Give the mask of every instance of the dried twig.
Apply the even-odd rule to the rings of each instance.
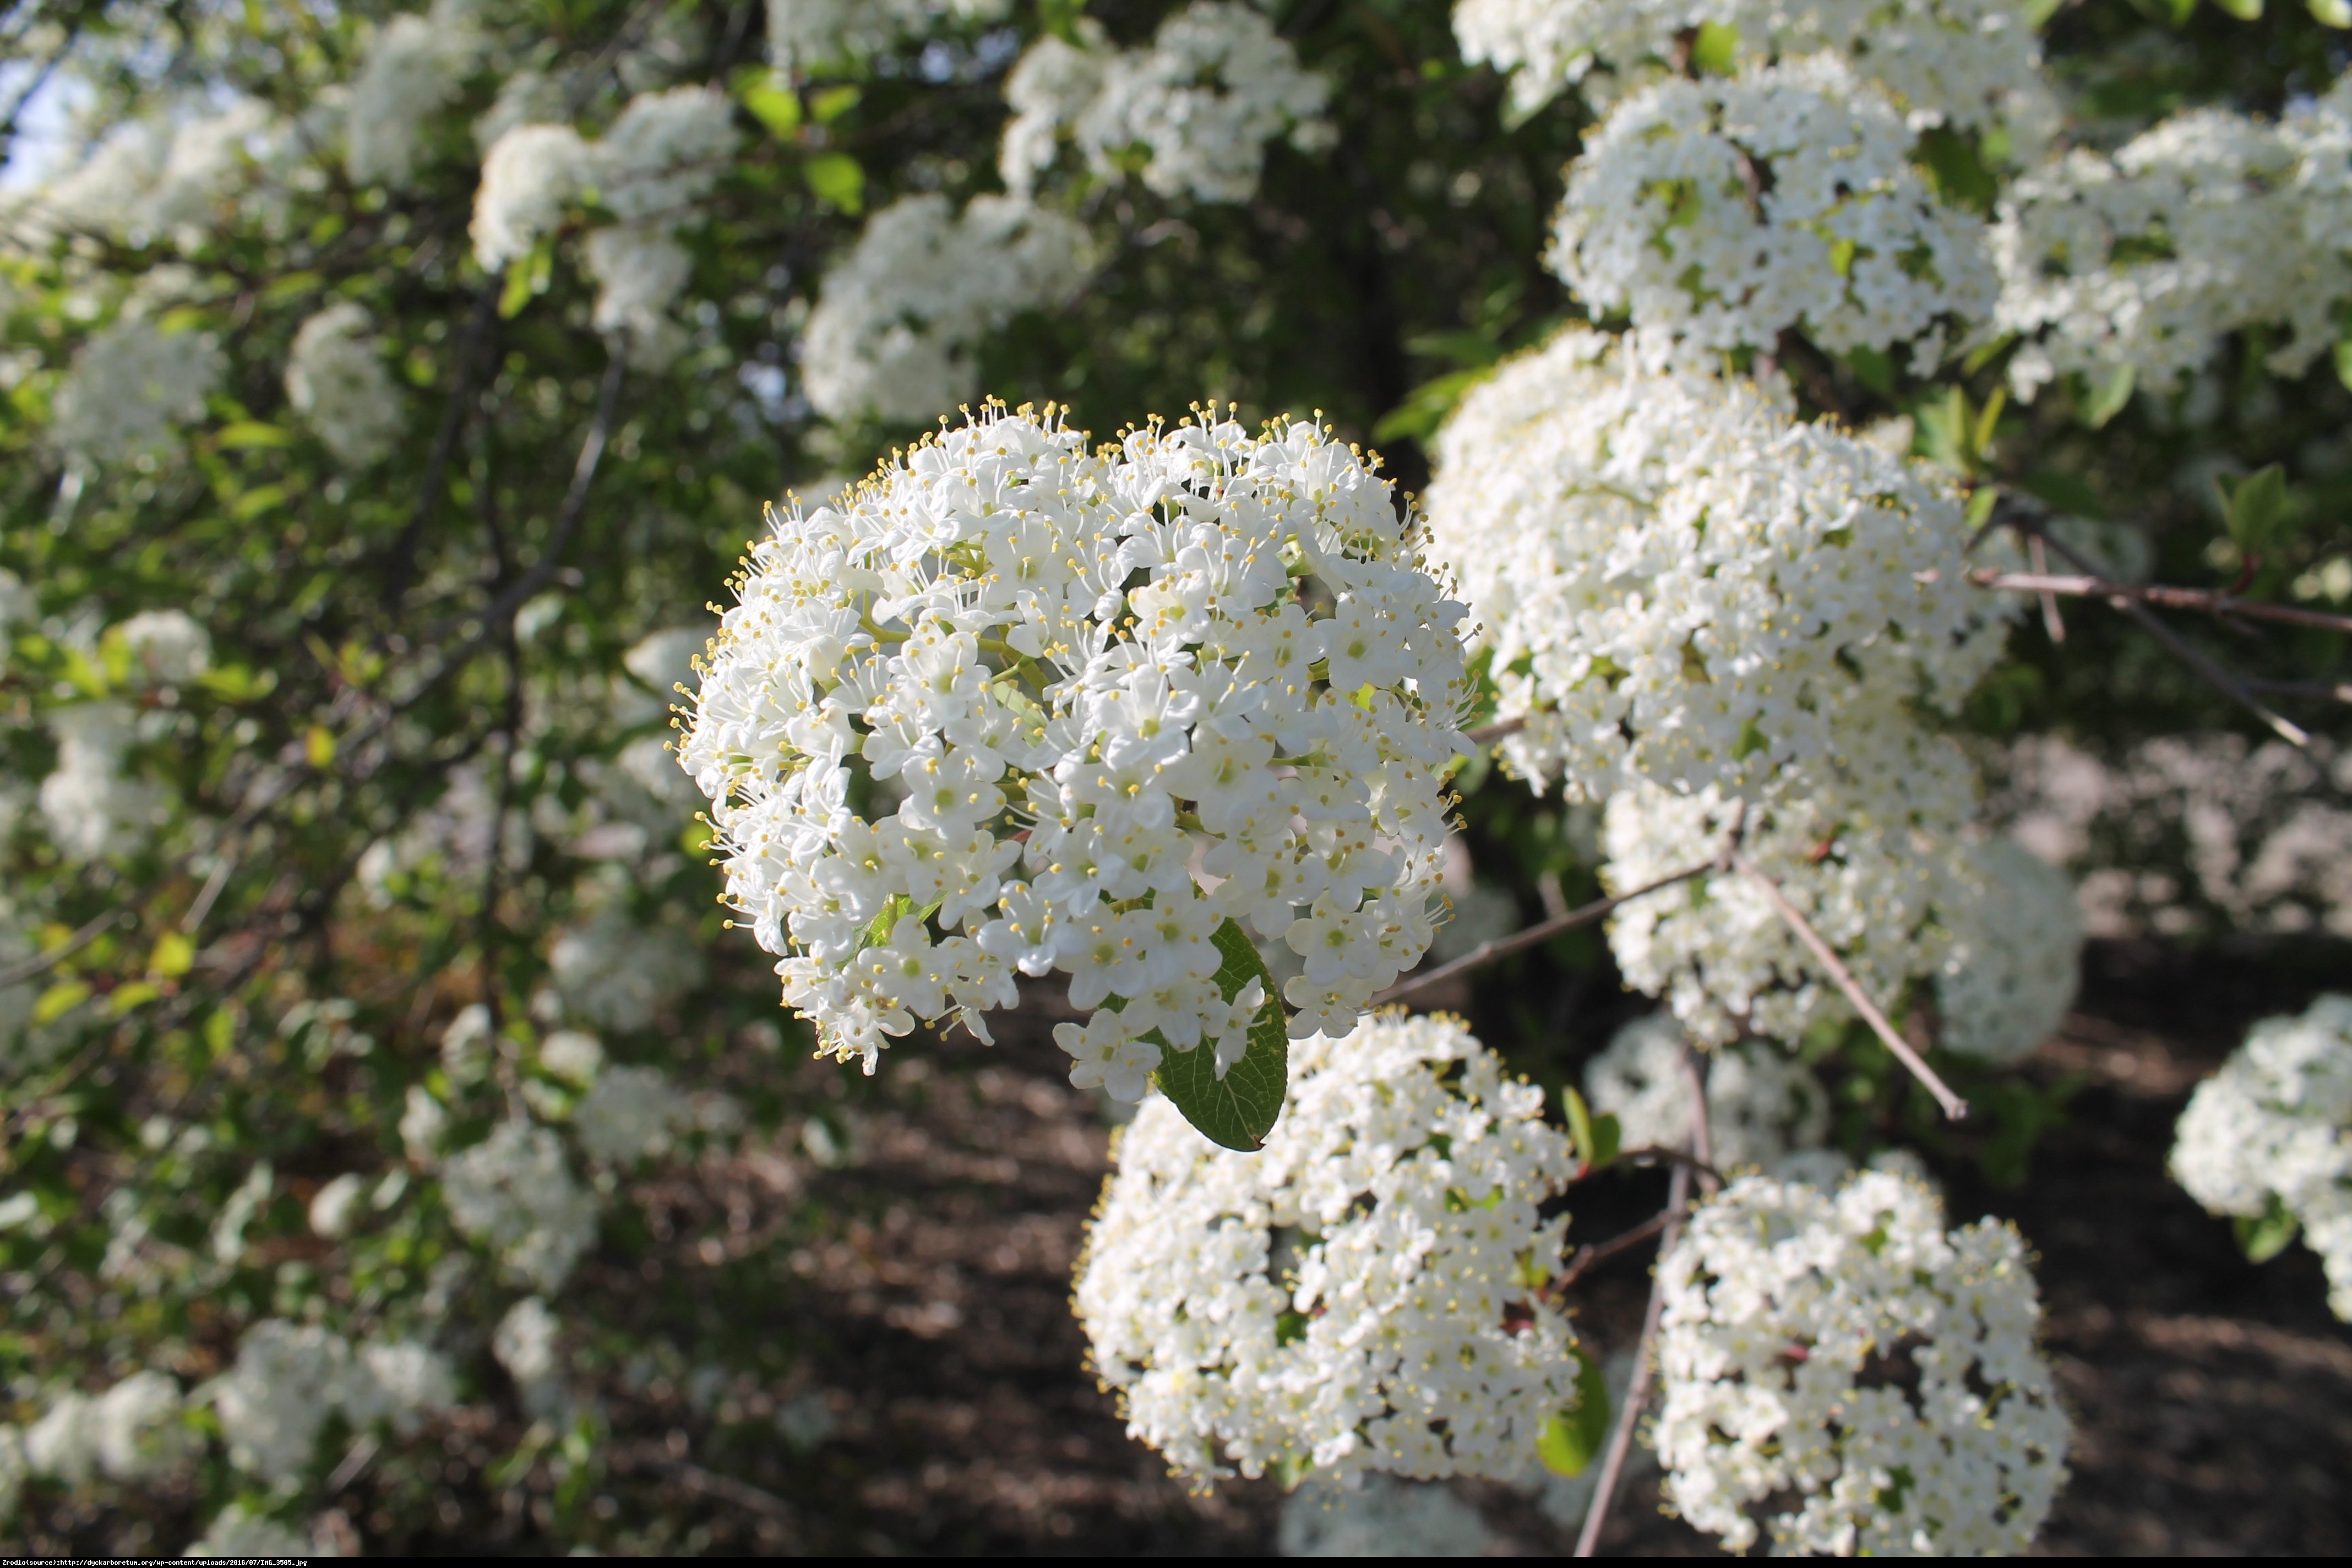
[[[1402,1001],[1463,973],[1537,944],[1561,932],[1601,920],[1623,903],[1717,868],[1718,861],[1710,859],[1623,894],[1604,898],[1526,928],[1515,933],[1483,943],[1474,951],[1427,973],[1402,979],[1373,997],[1374,1005]]]
[[[1966,1118],[1969,1108],[1895,1030],[1823,938],[1786,897],[1777,882],[1736,848],[1730,854],[1731,866],[1754,880],[1766,895],[1778,914],[1804,944],[1885,1046],[1937,1100],[1948,1119],[1957,1121]]]
[[[1704,1190],[1711,1194],[1721,1187],[1721,1179],[1712,1167],[1714,1155],[1706,1098],[1706,1073],[1700,1063],[1699,1055],[1685,1037],[1678,1054],[1678,1066],[1692,1104],[1691,1157]]]
[[[1561,1297],[1584,1273],[1612,1258],[1639,1246],[1660,1233],[1670,1221],[1670,1211],[1663,1211],[1639,1226],[1606,1241],[1581,1247],[1573,1254],[1562,1271],[1543,1288],[1546,1295],[1556,1299]]]
[[[1594,1555],[1614,1494],[1621,1481],[1640,1414],[1647,1399],[1652,1373],[1652,1352],[1663,1309],[1663,1273],[1654,1279],[1635,1357],[1633,1377],[1612,1428],[1601,1471],[1579,1535],[1574,1556],[1586,1559]],[[1688,1197],[1691,1171],[1687,1165],[1676,1164],[1672,1176],[1666,1208],[1656,1222],[1661,1235],[1661,1260],[1678,1237]]]
[[[2038,594],[2046,601],[2055,595],[2125,600],[2172,608],[2197,610],[2219,616],[2240,616],[2341,632],[2352,632],[2352,616],[2240,597],[2220,592],[2168,585],[2125,584],[2089,574],[2053,574],[2037,568],[2034,572],[2016,574],[1979,567],[1969,574],[1969,581],[1981,587]],[[2035,535],[2037,543],[2047,536]]]
[[[2127,595],[2109,594],[2106,602],[2129,616],[2177,658],[2227,697],[2263,721],[2271,730],[2300,749],[2309,750],[2309,734],[2266,706],[2239,679],[2187,642],[2154,614],[2147,605]],[[2097,576],[2093,563],[2063,541],[2047,533],[2037,516],[2028,509],[2006,499],[1997,504],[1985,527],[2005,522],[2029,538],[2039,538],[2085,576]]]

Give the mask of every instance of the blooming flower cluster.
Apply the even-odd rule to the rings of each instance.
[[[1912,369],[1925,375],[1993,311],[1998,288],[1979,218],[1946,202],[1908,158],[1913,135],[1892,103],[1833,54],[1748,69],[1732,79],[1668,79],[1633,93],[1612,110],[1570,169],[1550,261],[1573,289],[1599,311],[1630,313],[1649,358],[1702,359],[1743,347],[1769,352],[1790,329],[1832,353],[1908,345]]]
[[[1057,159],[1064,137],[1071,139],[1095,177],[1117,182],[1133,169],[1155,194],[1209,202],[1244,202],[1257,191],[1265,144],[1283,134],[1304,152],[1329,146],[1333,132],[1320,116],[1329,91],[1324,78],[1301,68],[1291,46],[1260,11],[1234,0],[1197,0],[1164,20],[1150,47],[1122,51],[1108,45],[1097,25],[1083,29],[1081,46],[1048,35],[1031,48],[1007,80],[1006,98],[1015,115],[1003,132],[1000,165],[1008,188],[1025,193]]]
[[[1338,1479],[1373,1470],[1422,1478],[1463,1474],[1516,1479],[1532,1468],[1541,1423],[1576,1404],[1575,1339],[1567,1316],[1535,1289],[1559,1255],[1567,1216],[1542,1219],[1537,1206],[1565,1185],[1576,1166],[1567,1138],[1541,1120],[1541,1090],[1504,1079],[1498,1060],[1454,1021],[1384,1016],[1341,1038],[1316,1037],[1297,1045],[1289,1105],[1261,1152],[1213,1149],[1157,1097],[1125,1131],[1078,1275],[1076,1301],[1098,1373],[1118,1392],[1131,1434],[1161,1451],[1178,1470],[1204,1479],[1290,1463]]]
[[[289,405],[316,433],[337,460],[352,469],[368,468],[389,451],[402,426],[402,406],[362,306],[346,300],[331,306],[307,320],[295,334],[285,375]]]
[[[1999,135],[2013,151],[2032,153],[2055,131],[2058,110],[2042,72],[2040,47],[2025,7],[2011,0],[1457,0],[1453,25],[1466,61],[1489,63],[1512,76],[1512,99],[1523,110],[1536,107],[1601,64],[1635,80],[1675,61],[1690,31],[1708,24],[1727,33],[1732,60],[1744,65],[1823,51],[1836,51],[1895,100],[1915,130],[1941,125]]]
[[[2083,916],[2072,879],[2012,838],[2002,835],[1984,835],[1966,841],[1952,872],[1962,889],[1945,903],[1953,938],[1935,983],[1940,1018],[1939,1043],[1950,1049],[2003,1064],[2020,1059],[2057,1030],[2077,994],[2084,931]]]
[[[1467,395],[1438,437],[1439,476],[1430,493],[1432,552],[1455,574],[1480,620],[1501,694],[1501,716],[1526,721],[1504,744],[1507,760],[1534,780],[1558,779],[1570,798],[1598,798],[1633,777],[1689,790],[1753,791],[1792,767],[1818,769],[1842,751],[1848,730],[1891,718],[1915,696],[1948,708],[1998,659],[2008,610],[1965,583],[1967,528],[1958,496],[1925,471],[1826,425],[1797,424],[1769,389],[1685,373],[1644,371],[1599,333],[1571,328]]]
[[[2342,192],[2352,158],[2352,99],[2342,87],[2284,127],[2224,110],[2199,109],[2166,120],[2109,155],[2076,149],[2020,178],[2005,194],[1991,244],[2002,283],[1997,324],[2029,340],[2011,362],[2010,379],[2022,397],[2068,372],[2103,378],[2127,370],[2144,388],[2167,393],[2210,359],[2228,334],[2261,325],[2285,329],[2266,362],[2278,374],[2297,374],[2335,341],[2331,312],[2352,293]]]
[[[150,1370],[133,1373],[95,1397],[70,1391],[58,1397],[21,1436],[26,1473],[53,1479],[69,1485],[86,1484],[97,1473],[117,1482],[134,1483],[153,1479],[178,1469],[194,1447],[194,1434],[182,1421],[183,1399],[177,1384],[165,1374]]]
[[[456,1404],[454,1374],[445,1356],[413,1341],[373,1341],[357,1348],[322,1326],[272,1319],[257,1323],[243,1336],[234,1367],[215,1384],[211,1394],[234,1464],[269,1482],[286,1479],[308,1467],[328,1418],[338,1411],[362,1431],[379,1421],[392,1421],[396,1430],[414,1432],[425,1416]]]
[[[2332,1309],[2337,1317],[2352,1321],[2352,995],[2321,995],[2302,1016],[2274,1017],[2259,1022],[2218,1074],[2199,1086],[2179,1121],[2169,1163],[2174,1178],[2209,1211],[2246,1220],[2282,1219],[2296,1226],[2326,1268]]]
[[[999,21],[1011,10],[1010,0],[765,0],[771,58],[781,68],[807,69],[880,53],[907,39],[923,37],[944,22],[982,23]]]
[[[819,1025],[821,1048],[872,1065],[886,1037],[952,1015],[978,1031],[982,1013],[1014,1002],[1014,974],[1069,973],[1071,1001],[1095,1016],[1061,1031],[1080,1083],[1136,1099],[1166,1045],[1215,1048],[1221,1078],[1265,997],[1220,994],[1220,923],[1241,921],[1305,959],[1286,990],[1294,1037],[1350,1028],[1370,996],[1427,949],[1445,827],[1441,769],[1459,749],[1467,684],[1454,628],[1462,612],[1419,567],[1396,518],[1390,484],[1315,425],[1274,423],[1259,437],[1220,418],[1141,426],[1096,454],[1055,416],[989,408],[893,460],[839,506],[783,514],[754,550],[706,667],[680,759],[710,799],[731,900],[779,963],[787,1002]]]
[[[105,700],[66,709],[51,716],[50,728],[58,742],[58,766],[41,783],[37,799],[52,839],[63,853],[75,860],[91,860],[136,847],[166,813],[169,805],[161,788],[130,772],[129,753],[138,736],[138,715],[128,703]]]
[[[397,191],[411,184],[428,126],[446,110],[481,49],[482,39],[473,22],[476,0],[436,0],[426,14],[395,16],[377,34],[352,86],[345,137],[345,163],[352,182],[360,185],[383,184]]]
[[[1947,1233],[1940,1200],[1922,1184],[1892,1173],[1863,1172],[1830,1195],[1809,1184],[1749,1176],[1702,1205],[1659,1269],[1664,1302],[1658,1349],[1662,1396],[1655,1435],[1670,1508],[1740,1551],[1769,1531],[1776,1552],[1883,1555],[1972,1555],[2020,1552],[2033,1540],[2062,1478],[2070,1429],[2035,1339],[2040,1310],[2023,1240],[2008,1223],[1987,1220]]]
[[[177,427],[204,417],[205,401],[221,379],[223,358],[209,335],[196,332],[166,333],[150,320],[123,320],[94,335],[78,353],[56,391],[50,437],[59,449],[83,459],[110,463],[155,453],[175,445]]]
[[[595,1200],[574,1178],[557,1134],[545,1128],[510,1121],[500,1123],[485,1142],[450,1156],[442,1171],[444,1192],[452,1220],[461,1233],[497,1252],[511,1276],[549,1292],[558,1287],[595,1238],[597,1217]]]
[[[837,419],[870,416],[898,423],[925,422],[966,401],[977,387],[978,369],[970,355],[981,337],[1027,310],[1057,307],[1074,298],[1090,273],[1088,236],[1074,219],[1013,196],[978,195],[959,214],[943,195],[925,194],[905,198],[874,216],[851,252],[828,273],[802,341],[802,362],[808,398],[818,410]]]
[[[611,909],[558,936],[550,952],[550,969],[557,991],[572,1012],[596,1027],[623,1032],[646,1027],[662,1007],[702,981],[704,971],[701,957],[685,933],[670,926],[639,926],[622,910]]]
[[[1705,1067],[1706,1100],[1712,1163],[1721,1171],[1758,1166],[1771,1171],[1789,1153],[1819,1147],[1829,1130],[1830,1100],[1813,1074],[1761,1041],[1746,1041],[1715,1051]],[[1680,1059],[1685,1047],[1683,1028],[1670,1014],[1653,1014],[1625,1025],[1585,1068],[1585,1093],[1593,1111],[1618,1117],[1622,1148],[1685,1148],[1691,1137],[1691,1099]]]

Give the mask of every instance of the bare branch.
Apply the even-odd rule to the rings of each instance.
[[[1729,857],[1733,867],[1754,880],[1765,893],[1781,920],[1791,929],[1890,1051],[1937,1100],[1949,1121],[1958,1121],[1968,1116],[1969,1105],[1948,1087],[1916,1051],[1898,1034],[1828,943],[1788,900],[1777,882],[1736,848]]]
[[[1542,1293],[1553,1299],[1560,1298],[1581,1276],[1604,1261],[1637,1247],[1659,1234],[1668,1225],[1674,1211],[1664,1211],[1639,1226],[1604,1242],[1580,1247],[1561,1273],[1545,1285]]]
[[[2264,721],[2273,731],[2300,749],[2309,750],[2310,735],[2261,702],[2241,680],[2185,641],[2143,603],[2127,596],[2109,595],[2106,601],[2133,618],[2170,652],[2223,694]],[[2086,576],[2096,576],[2093,563],[2062,540],[2048,534],[2033,511],[2005,498],[1995,508],[1987,528],[2002,521],[2032,538],[2039,538]]]
[[[2250,689],[2291,697],[2352,704],[2352,680],[2303,682],[2247,678],[2243,682]]]
[[[1981,567],[1969,573],[1970,582],[1986,588],[2035,593],[2046,598],[2060,595],[2126,600],[2173,608],[2198,610],[2219,616],[2241,616],[2339,632],[2352,632],[2352,616],[2243,598],[2219,592],[2158,584],[2131,584],[2089,574],[2053,574],[2042,572],[2007,573]]]
[[[1564,931],[1598,921],[1624,903],[1715,869],[1719,862],[1710,859],[1623,894],[1601,899],[1507,936],[1489,941],[1470,952],[1425,973],[1403,979],[1377,994],[1372,1000],[1375,1005],[1402,1001],[1461,974],[1539,943]]]
[[[2054,593],[2044,587],[2038,595],[2046,633],[2053,645],[2063,645],[2066,637],[2066,631]],[[2029,554],[2035,574],[2047,574],[2048,566],[2045,542],[2037,534],[2029,541]]]
[[[1581,1559],[1595,1555],[1602,1529],[1624,1469],[1639,1415],[1647,1400],[1652,1374],[1653,1350],[1663,1309],[1663,1273],[1653,1280],[1635,1359],[1633,1377],[1617,1416],[1573,1554]],[[1679,1163],[1673,1172],[1666,1207],[1657,1222],[1661,1235],[1661,1258],[1673,1247],[1679,1235],[1689,1194],[1691,1171]]]
[[[1526,717],[1500,720],[1465,731],[1465,737],[1475,744],[1483,746],[1517,733],[1526,727]]]

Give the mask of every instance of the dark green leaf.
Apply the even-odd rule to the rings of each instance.
[[[1215,1074],[1215,1051],[1205,1042],[1181,1052],[1167,1049],[1153,1080],[1193,1126],[1219,1145],[1243,1152],[1258,1150],[1279,1117],[1287,1086],[1287,1031],[1276,984],[1256,950],[1236,922],[1229,919],[1220,924],[1213,939],[1223,961],[1215,977],[1221,994],[1229,1003],[1255,978],[1262,984],[1266,998],[1249,1031],[1247,1050],[1220,1079]]]
[[[1375,442],[1407,437],[1425,442],[1432,437],[1467,392],[1491,376],[1492,370],[1481,367],[1448,373],[1413,389],[1399,405],[1379,419],[1372,432]]]
[[[2126,363],[2090,387],[2081,405],[2083,421],[2094,429],[2102,428],[2118,414],[2128,402],[2136,384],[2136,369]]]
[[[2104,520],[2108,514],[2095,489],[2082,476],[2056,469],[2043,468],[2032,472],[2023,482],[2023,489],[2059,512],[2095,520]]]
[[[2261,553],[2276,544],[2288,530],[2292,508],[2283,467],[2273,463],[2248,476],[2218,475],[2216,479],[2230,535],[2244,553]]]

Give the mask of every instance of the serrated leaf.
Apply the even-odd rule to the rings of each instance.
[[[2263,1215],[2234,1218],[2233,1225],[2238,1241],[2250,1261],[2258,1265],[2271,1260],[2294,1241],[2299,1232],[2299,1223],[2276,1194],[2273,1194]]]
[[[1174,1051],[1151,1036],[1162,1047],[1162,1061],[1152,1080],[1195,1128],[1219,1145],[1245,1152],[1259,1149],[1279,1118],[1287,1087],[1287,1029],[1276,981],[1255,948],[1236,922],[1227,918],[1213,936],[1223,961],[1215,977],[1222,996],[1229,1003],[1255,978],[1263,987],[1266,997],[1249,1029],[1247,1048],[1220,1079],[1215,1073],[1215,1049],[1205,1041],[1186,1051]]]
[[[1579,1365],[1577,1380],[1578,1400],[1573,1409],[1550,1415],[1538,1431],[1538,1455],[1546,1468],[1561,1476],[1574,1477],[1585,1472],[1608,1439],[1612,1413],[1604,1376],[1598,1363],[1580,1347],[1574,1351]]]

